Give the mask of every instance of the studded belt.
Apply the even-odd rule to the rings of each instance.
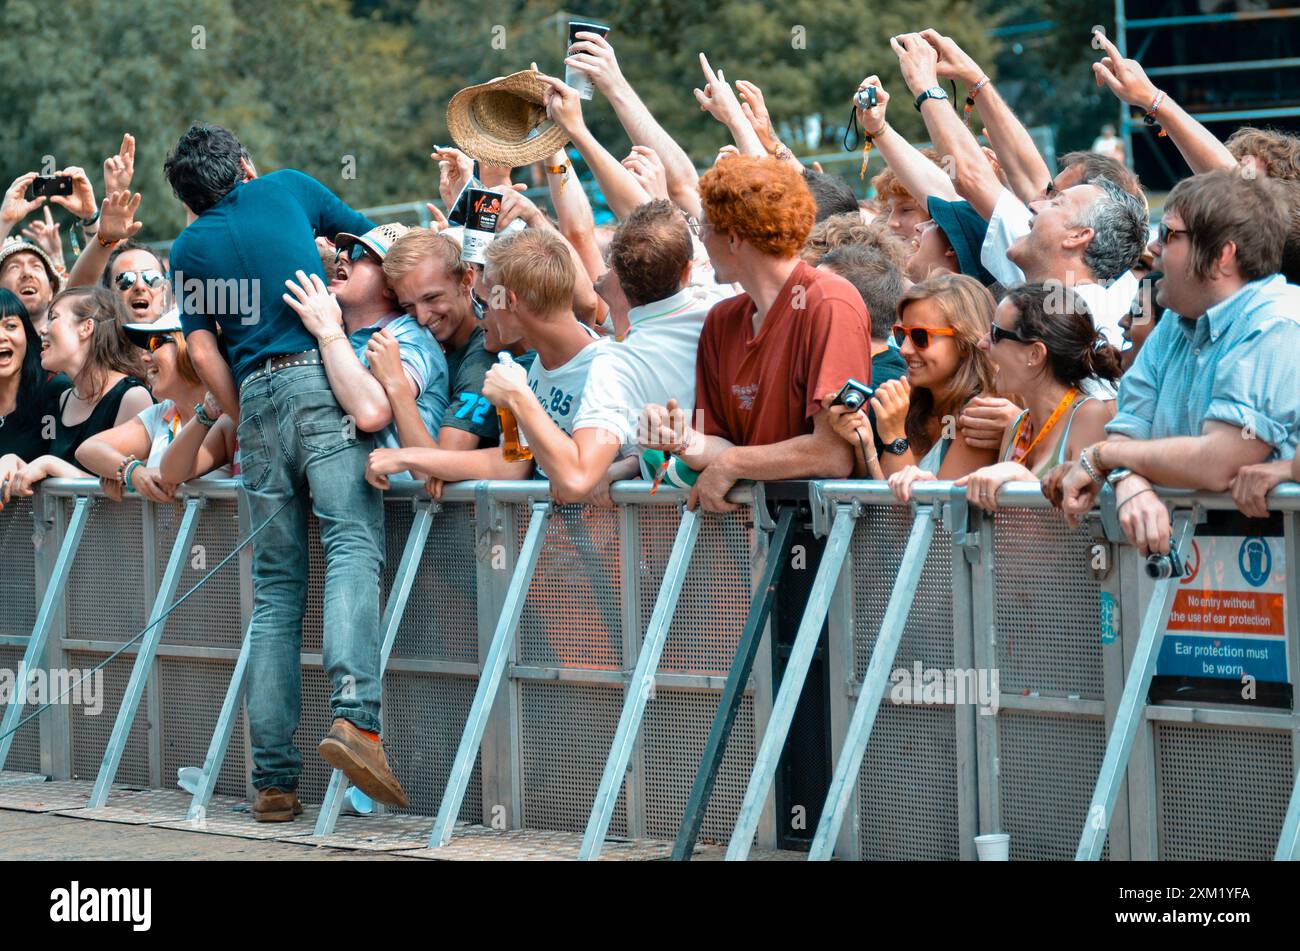
[[[274,372],[293,367],[302,366],[323,365],[319,349],[310,350],[268,358],[257,370],[244,379],[241,387]]]

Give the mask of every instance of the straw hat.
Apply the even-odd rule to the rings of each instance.
[[[448,106],[447,122],[450,135],[458,147],[468,155],[488,164],[517,167],[544,160],[568,143],[568,137],[561,128],[548,120],[543,105],[546,86],[531,69],[463,89],[454,95]]]

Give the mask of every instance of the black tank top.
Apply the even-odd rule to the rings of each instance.
[[[80,466],[74,454],[83,442],[116,425],[116,421],[122,399],[127,392],[134,387],[147,387],[137,378],[126,376],[108,391],[93,408],[87,419],[75,425],[64,424],[62,416],[71,387],[61,393],[57,401],[56,430],[49,452],[74,466]]]

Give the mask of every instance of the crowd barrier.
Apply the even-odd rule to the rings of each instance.
[[[583,833],[582,857],[596,858],[608,837],[676,840],[675,857],[687,858],[695,841],[727,842],[729,859],[774,846],[805,821],[813,859],[972,859],[976,834],[1009,832],[1012,859],[1253,859],[1300,857],[1300,718],[1286,706],[1146,700],[1156,653],[1180,579],[1152,580],[1135,550],[1119,543],[1112,501],[1073,532],[1032,485],[1005,486],[996,516],[970,508],[948,482],[919,485],[915,506],[898,506],[882,482],[759,483],[736,491],[736,514],[686,513],[680,491],[619,482],[611,508],[551,504],[545,482],[458,483],[433,503],[418,483],[396,482],[386,497],[384,740],[415,815],[429,817],[430,848],[447,843],[459,822]],[[178,767],[205,765],[195,811],[214,793],[246,795],[251,764],[241,696],[252,595],[246,547],[215,571],[251,531],[235,482],[184,486],[176,504],[103,500],[95,483],[56,479],[0,514],[0,669],[89,670],[146,627],[146,633],[105,668],[100,715],[56,703],[0,741],[0,768],[96,781],[90,806],[104,805],[111,783],[171,787]],[[301,797],[323,804],[316,833],[332,830],[346,784],[313,754],[329,722],[329,686],[320,667],[323,558],[313,523],[302,652]],[[830,780],[824,802],[790,802],[787,756],[807,755],[789,736],[810,669],[824,679]],[[1298,486],[1277,491],[1288,680],[1299,668],[1296,595]],[[981,707],[948,694],[897,696],[898,671],[997,671],[996,703]],[[1232,506],[1224,497],[1168,492],[1184,554],[1202,513]],[[766,633],[779,591],[807,591],[793,638],[777,652]],[[0,736],[25,713],[11,702]]]

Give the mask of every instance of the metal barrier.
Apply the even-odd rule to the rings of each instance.
[[[607,837],[675,839],[674,858],[689,858],[697,839],[729,843],[730,859],[776,843],[784,808],[771,787],[823,622],[829,627],[831,778],[809,858],[971,858],[977,832],[1009,831],[1013,858],[1300,858],[1300,720],[1292,710],[1146,700],[1178,579],[1152,582],[1132,549],[1114,542],[1113,506],[1072,533],[1029,484],[1004,487],[996,517],[969,508],[947,482],[920,485],[913,509],[898,506],[880,482],[821,482],[798,487],[803,503],[770,502],[762,485],[741,491],[738,515],[685,514],[682,492],[619,482],[611,509],[553,505],[542,482],[456,484],[434,505],[418,483],[395,483],[386,500],[387,540],[382,628],[385,742],[415,814],[431,817],[430,848],[448,843],[459,821],[584,833],[581,858],[597,858]],[[165,618],[177,590],[189,587],[250,531],[234,482],[187,486],[178,506],[101,501],[95,484],[51,479],[34,499],[0,513],[0,591],[4,598],[0,667],[89,669],[147,625],[146,637],[106,667],[104,716],[89,717],[58,703],[23,725],[22,695],[6,707],[0,734],[0,767],[96,780],[91,805],[103,805],[113,781],[163,787],[178,766],[204,764],[190,815],[201,815],[215,792],[245,795],[251,762],[242,706],[252,594],[246,554]],[[775,684],[767,624],[792,525],[809,521],[827,542],[782,680]],[[303,646],[303,715],[296,743],[308,750],[329,725],[329,687],[320,668],[323,555],[313,536]],[[912,670],[998,671],[994,711],[946,695],[898,697],[890,684]],[[1300,666],[1296,642],[1297,486],[1274,494],[1283,513],[1288,677]],[[299,788],[304,799],[323,802],[315,833],[332,832],[347,783],[308,754]],[[1192,535],[1199,511],[1231,507],[1225,498],[1173,492],[1180,539]]]

